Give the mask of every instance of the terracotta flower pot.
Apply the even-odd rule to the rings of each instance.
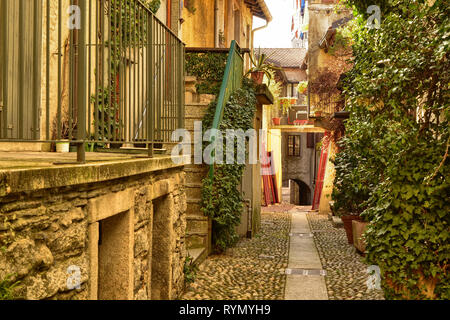
[[[280,125],[280,120],[282,119],[278,118],[273,118],[272,120],[274,125]]]
[[[370,224],[368,223],[357,220],[352,220],[352,226],[353,242],[355,247],[359,252],[364,253],[365,253],[366,245],[364,238],[362,237],[367,228],[367,226]]]
[[[353,237],[352,222],[353,220],[362,221],[359,215],[345,215],[347,216],[342,216],[341,219],[343,222],[347,237],[348,241],[349,244],[353,244]]]
[[[251,72],[251,78],[258,84],[262,84],[263,82],[264,76],[264,72],[260,71],[253,71],[255,72]]]

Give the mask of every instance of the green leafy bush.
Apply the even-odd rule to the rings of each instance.
[[[197,77],[197,93],[202,94],[209,94],[218,95],[223,79],[227,61],[227,54],[219,53],[213,53],[186,53],[186,71],[188,75]]]
[[[333,194],[336,206],[350,210],[363,210],[361,216],[370,223],[365,235],[367,246],[367,263],[378,265],[382,272],[382,285],[387,299],[450,299],[449,259],[450,255],[450,169],[448,155],[450,139],[449,125],[450,115],[449,91],[450,77],[450,8],[442,1],[437,1],[431,6],[425,1],[383,1],[389,9],[382,8],[381,29],[367,29],[364,15],[367,0],[348,0],[358,12],[358,26],[353,33],[355,65],[346,78],[345,91],[350,118],[346,123],[346,137],[342,142],[343,151],[336,156],[336,184]]]
[[[185,282],[186,284],[190,284],[194,282],[196,278],[197,274],[199,270],[198,266],[194,263],[194,260],[192,256],[187,256],[185,262],[183,271],[184,271],[185,278]]]

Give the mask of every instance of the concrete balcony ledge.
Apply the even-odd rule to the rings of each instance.
[[[70,153],[65,154],[36,152],[0,152],[0,196],[5,196],[12,193],[27,192],[36,190],[76,185],[100,182],[174,168],[183,167],[183,165],[177,164],[172,160],[178,160],[182,163],[183,156],[172,158],[166,155],[158,155],[153,158],[144,158],[134,155],[95,153],[86,153],[87,162],[83,164],[74,164],[76,154]]]
[[[259,85],[257,85],[256,90],[256,96],[259,103],[263,105],[272,105],[274,102],[274,98],[267,85],[263,84]]]

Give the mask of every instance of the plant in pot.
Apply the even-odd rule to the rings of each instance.
[[[261,50],[260,49],[258,55],[250,54],[250,59],[253,66],[246,74],[245,76],[251,75],[251,78],[258,84],[262,84],[265,76],[268,78],[269,85],[274,75],[271,71],[280,70],[282,69],[277,67],[267,62],[268,58],[270,57],[265,54],[261,54]]]
[[[61,118],[61,122],[59,125],[56,117],[53,122],[53,127],[52,131],[53,139],[58,141],[55,143],[56,147],[56,152],[61,153],[66,153],[70,152],[70,139],[75,135],[76,129],[76,124],[75,119],[71,125],[67,114],[62,114]],[[59,134],[57,133],[59,129]]]
[[[336,172],[332,194],[333,206],[333,210],[334,214],[342,219],[349,244],[353,244],[353,229],[352,225],[354,220],[358,221],[362,221],[360,216],[367,206],[367,202],[369,198],[371,185],[368,181],[367,173],[362,170],[362,166],[359,166],[359,162],[364,160],[359,158],[352,148],[348,146],[337,154],[334,160],[335,172]]]
[[[122,147],[123,143],[122,133],[123,123],[119,118],[119,105],[117,99],[117,93],[113,86],[108,86],[99,90],[97,94],[91,96],[91,103],[98,105],[97,117],[94,111],[93,124],[100,140],[107,142],[110,141],[110,147],[114,149],[118,149]],[[97,144],[97,146],[102,146],[102,144]],[[98,122],[94,119],[98,118]]]
[[[308,86],[308,81],[301,81],[298,85],[297,87],[297,91],[301,94],[303,95],[306,94]]]
[[[322,115],[322,111],[319,107],[315,106],[311,106],[311,108],[310,113],[314,115],[314,117],[321,117]]]
[[[280,107],[282,114],[283,115],[281,120],[282,122],[282,124],[288,124],[288,117],[289,111],[294,104],[296,103],[296,99],[294,98],[287,97],[283,97],[278,99]]]
[[[281,118],[279,117],[280,111],[279,97],[280,97],[282,90],[282,82],[272,81],[269,80],[275,78],[275,71],[273,70],[268,70],[271,75],[271,76],[264,79],[263,83],[266,84],[273,96],[274,98],[273,103],[274,104],[265,106],[269,112],[269,118],[272,118],[273,124],[276,125],[280,125]]]

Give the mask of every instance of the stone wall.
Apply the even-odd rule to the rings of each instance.
[[[20,286],[15,292],[18,298],[32,299],[175,299],[180,295],[184,285],[183,267],[186,255],[185,242],[186,220],[186,197],[184,191],[185,175],[181,166],[138,174],[105,181],[15,192],[10,186],[6,188],[10,193],[0,198],[0,280],[12,274],[12,281],[20,280]],[[80,289],[70,289],[70,283],[76,284],[79,275]],[[111,165],[111,176],[115,176]]]

